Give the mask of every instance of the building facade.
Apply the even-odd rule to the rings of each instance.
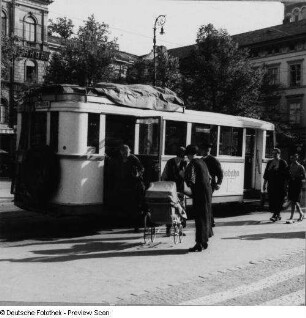
[[[48,63],[49,54],[47,34],[48,6],[54,0],[2,0],[1,20],[2,22],[2,32],[4,35],[15,39],[15,43],[19,46],[15,55],[12,59],[9,75],[1,80],[0,142],[0,149],[8,154],[13,155],[15,146],[15,132],[14,127],[16,124],[16,104],[22,87],[29,85],[42,84],[47,61]],[[1,174],[6,176],[7,172],[2,171]]]
[[[265,66],[269,75],[270,83],[279,87],[276,95],[265,102],[264,114],[266,114],[266,120],[272,120],[277,123],[283,124],[288,130],[289,135],[295,138],[285,140],[279,135],[277,138],[278,147],[282,148],[284,157],[287,158],[290,153],[295,152],[299,152],[301,157],[305,158],[306,142],[306,2],[300,3],[284,3],[284,19],[283,24],[231,36],[241,48],[248,48],[250,51],[250,58],[255,68]],[[194,45],[182,47],[169,50],[169,53],[181,59],[187,59]]]

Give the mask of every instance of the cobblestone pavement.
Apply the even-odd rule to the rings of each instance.
[[[147,292],[138,296],[132,296],[124,300],[117,302],[117,305],[201,305],[236,306],[244,306],[267,305],[271,306],[280,305],[305,305],[305,252],[298,252],[278,259],[255,262],[243,268],[230,269],[203,276],[199,276],[187,283],[179,283],[179,277],[177,285],[172,286],[152,292]]]
[[[189,221],[185,231],[186,235],[181,244],[174,244],[172,239],[158,233],[154,243],[143,244],[143,235],[130,228],[107,228],[102,218],[97,219],[87,216],[71,218],[40,214],[20,210],[9,203],[0,205],[0,304],[95,304],[152,304],[156,305],[169,304],[224,304],[228,305],[241,304],[299,304],[304,292],[303,283],[304,258],[306,221],[286,225],[287,214],[283,213],[283,220],[274,224],[269,221],[270,213],[258,211],[224,211],[223,215],[216,218],[215,234],[209,243],[209,248],[201,253],[188,253],[188,248],[194,245],[194,221]],[[165,231],[165,227],[161,227],[161,232]]]

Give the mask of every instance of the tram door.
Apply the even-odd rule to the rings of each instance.
[[[145,170],[144,175],[144,183],[147,188],[151,182],[160,180],[161,168],[161,151],[162,121],[162,117],[143,117],[136,120],[135,131],[135,153],[143,165]]]
[[[104,171],[104,204],[108,206],[108,208],[116,208],[120,207],[120,200],[118,200],[118,194],[120,187],[120,176],[118,166],[119,168],[120,153],[119,149],[122,144],[127,144],[133,152],[134,151],[135,131],[135,117],[131,116],[113,115],[106,115],[105,132],[105,154],[106,152]]]
[[[246,143],[245,160],[245,164],[244,185],[244,190],[248,190],[253,188],[253,179],[254,161],[255,153],[254,155],[255,149],[255,143],[256,131],[253,129],[246,129]]]

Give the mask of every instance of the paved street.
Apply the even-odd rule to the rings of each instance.
[[[142,234],[135,233],[129,228],[107,229],[102,220],[88,217],[64,217],[48,216],[19,210],[10,203],[5,202],[1,204],[0,222],[0,239],[0,276],[1,282],[0,297],[2,305],[41,304],[61,305],[66,304],[104,304],[121,305],[128,304],[225,305],[305,305],[305,284],[304,280],[305,266],[305,239],[306,221],[289,225],[284,222],[289,213],[283,214],[283,220],[274,224],[268,221],[270,214],[266,212],[250,212],[243,214],[229,211],[232,215],[219,217],[208,250],[201,253],[188,254],[187,249],[194,245],[194,222],[189,221],[183,243],[175,245],[171,239],[159,234],[153,244],[143,244]]]

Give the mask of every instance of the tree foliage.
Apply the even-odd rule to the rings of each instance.
[[[9,37],[2,34],[1,39],[1,78],[4,79],[8,79],[10,71],[12,65],[14,57],[15,59],[18,55],[18,47],[16,43],[18,42],[18,41],[17,37]]]
[[[237,115],[247,116],[257,118],[260,116],[260,109],[259,100],[261,85],[263,78],[263,72],[259,69],[254,69],[251,63],[248,59],[249,55],[247,50],[239,49],[237,45],[225,30],[218,30],[214,28],[212,24],[201,26],[197,35],[196,45],[191,55],[187,59],[182,61],[181,68],[184,77],[183,86],[183,92],[186,103],[194,109]]]
[[[54,35],[55,34],[66,40],[70,38],[73,34],[73,31],[74,25],[71,19],[66,18],[68,17],[62,17],[64,18],[58,17],[55,22],[51,19],[49,19],[49,21],[48,30],[51,35]]]
[[[157,51],[156,60],[156,86],[162,87],[166,87],[170,89],[174,90],[179,93],[181,88],[182,77],[180,71],[179,61],[178,58],[171,56],[164,47],[159,47]],[[129,68],[127,75],[127,82],[131,84],[137,83],[153,85],[154,81],[154,59],[140,59],[134,63],[132,67]]]
[[[112,71],[112,62],[118,47],[115,39],[110,39],[109,25],[102,23],[96,21],[93,15],[85,21],[83,26],[80,26],[76,35],[70,39],[61,47],[60,51],[52,55],[47,71],[45,79],[46,83],[66,83],[77,84],[83,86],[93,85],[100,81],[107,81],[111,79]]]

